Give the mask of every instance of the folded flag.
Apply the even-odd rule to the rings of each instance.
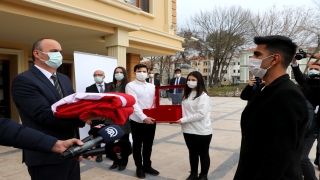
[[[133,106],[135,103],[134,97],[128,94],[123,93],[119,93],[113,92],[115,93],[75,93],[65,97],[57,102],[51,106],[51,108],[55,116],[59,118],[79,118],[82,120],[94,115],[111,119],[115,122],[113,123],[120,125],[125,123],[127,119],[133,112]]]

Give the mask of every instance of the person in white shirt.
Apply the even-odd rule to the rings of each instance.
[[[144,114],[142,110],[150,108],[153,104],[154,99],[155,95],[155,85],[146,82],[148,67],[143,64],[139,64],[134,67],[134,72],[136,76],[135,80],[127,84],[125,91],[126,93],[131,95],[135,98],[136,102],[134,106],[134,112],[130,116],[130,121],[133,143],[133,157],[137,168],[136,173],[137,177],[141,178],[145,178],[145,173],[158,176],[159,172],[151,167],[151,155],[154,137],[155,136],[156,124],[152,117],[148,117]],[[142,149],[142,143],[143,145],[143,152]]]
[[[204,83],[203,76],[197,71],[192,71],[187,77],[187,84],[182,103],[182,118],[176,122],[181,123],[184,137],[187,146],[189,150],[189,160],[191,168],[191,173],[187,180],[208,180],[207,176],[210,165],[209,148],[212,136],[212,130],[210,116],[211,103]],[[201,167],[201,171],[198,178],[198,171],[199,157],[200,159]]]

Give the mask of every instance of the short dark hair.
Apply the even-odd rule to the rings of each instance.
[[[42,51],[42,49],[41,42],[46,39],[52,39],[50,38],[42,38],[40,39],[39,39],[35,42],[34,43],[32,47],[32,51],[31,52],[33,61],[35,61],[35,58],[33,52],[34,50],[38,50]]]
[[[264,44],[267,46],[264,48],[270,52],[270,56],[272,54],[279,54],[281,55],[283,59],[282,63],[283,67],[287,68],[291,62],[296,52],[297,46],[291,39],[285,36],[275,35],[271,35],[273,36],[262,36],[254,37],[254,43],[258,45],[263,44]]]
[[[181,69],[175,69],[174,73],[179,72],[177,71],[181,72]]]
[[[188,74],[187,79],[187,81],[189,76],[194,76],[197,80],[196,92],[196,96],[193,98],[195,99],[203,94],[203,92],[207,93],[208,95],[208,93],[205,86],[203,77],[201,73],[197,71],[193,71]],[[192,90],[186,83],[186,90],[184,92],[184,99],[187,99],[189,96]]]
[[[143,64],[137,64],[136,66],[135,64],[134,71],[135,72],[137,71],[135,70],[142,68],[146,68],[148,73],[148,69],[147,65]]]

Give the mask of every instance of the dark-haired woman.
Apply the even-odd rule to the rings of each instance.
[[[106,86],[106,92],[118,92],[125,93],[125,86],[126,86],[128,82],[128,77],[125,68],[118,66],[120,67],[115,68],[113,75],[113,82],[108,83]],[[126,168],[128,161],[128,157],[124,157],[120,160],[115,161],[114,159],[113,164],[110,168],[110,169],[114,169],[118,167],[119,172],[120,171],[122,171]],[[120,125],[120,126],[124,133],[124,136],[120,139],[124,140],[129,141],[129,135],[131,132],[129,119],[128,118],[126,122],[124,125]],[[105,119],[105,124],[114,124],[114,123],[111,119],[107,119],[106,121]]]
[[[182,129],[185,141],[189,151],[189,158],[191,169],[191,173],[187,180],[208,180],[207,176],[210,165],[209,148],[212,136],[212,130],[210,116],[211,102],[206,90],[204,82],[203,77],[200,72],[195,71],[190,73],[187,77],[187,84],[182,103],[182,118],[177,122],[182,125]],[[201,171],[198,178],[198,170],[199,158],[201,165]]]

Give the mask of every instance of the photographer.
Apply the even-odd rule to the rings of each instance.
[[[245,89],[244,88],[242,92],[241,93],[240,98],[243,100],[250,100],[254,93],[257,88],[263,83],[264,83],[261,78],[257,77],[254,78],[250,78],[248,81],[248,84]]]
[[[297,55],[295,58],[293,58],[291,66],[296,80],[304,94],[309,102],[308,101],[309,115],[309,119],[306,128],[305,136],[304,141],[304,145],[301,160],[301,165],[304,177],[305,180],[316,180],[314,168],[308,156],[313,145],[315,140],[319,134],[318,117],[318,112],[314,110],[320,103],[320,97],[317,92],[319,92],[320,88],[319,74],[320,64],[310,64],[308,73],[307,75],[302,73],[299,68],[299,65],[296,60]],[[319,160],[316,160],[315,163],[319,163]],[[319,141],[319,136],[318,139]],[[318,157],[318,152],[317,155]]]

